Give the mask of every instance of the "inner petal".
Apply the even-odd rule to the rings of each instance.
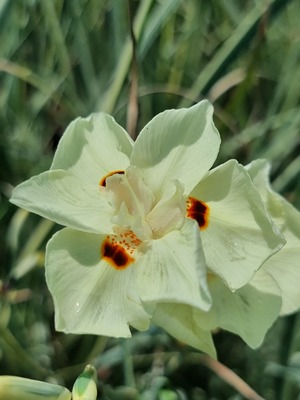
[[[135,168],[128,168],[125,173],[121,171],[121,173],[117,171],[110,173],[105,180],[107,190],[110,194],[110,200],[117,212],[123,203],[125,204],[128,211],[132,216],[142,215],[144,216],[153,205],[153,195],[151,191],[142,180],[138,170]]]
[[[173,186],[173,193],[163,196],[159,199],[155,199],[151,188],[143,178],[143,172],[135,167],[130,167],[125,171],[113,171],[100,180],[101,188],[106,194],[108,202],[114,211],[111,221],[115,227],[120,227],[126,230],[130,230],[143,242],[148,240],[160,238],[171,231],[180,229],[186,216],[186,209],[185,198],[183,194],[183,187],[178,181],[174,181]],[[114,253],[114,258],[121,254],[120,250],[110,246],[106,250],[110,254]],[[126,266],[130,260],[126,261],[122,260],[121,264]]]
[[[206,203],[199,200],[193,197],[188,197],[187,202],[186,200],[187,206],[187,211],[186,216],[188,217],[196,220],[199,226],[200,230],[203,230],[207,228],[209,223],[209,215],[210,211],[209,207]]]
[[[183,194],[183,188],[180,183],[175,181],[173,189],[174,193],[170,197],[162,198],[155,206],[147,216],[147,221],[152,230],[154,238],[159,238],[165,235],[171,231],[180,229],[184,221],[185,213],[185,200]]]

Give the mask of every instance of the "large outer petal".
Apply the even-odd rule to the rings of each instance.
[[[254,348],[260,345],[267,331],[278,316],[281,305],[281,300],[278,288],[277,289],[277,295],[273,294],[277,286],[275,281],[273,281],[275,288],[273,292],[264,293],[258,290],[253,286],[249,284],[245,285],[244,287],[233,292],[216,276],[209,277],[209,287],[213,301],[211,309],[206,313],[196,310],[195,315],[198,319],[198,323],[203,325],[207,329],[214,329],[218,327],[225,329],[237,334],[250,346]]]
[[[175,230],[170,232],[161,238],[153,240],[146,244],[139,259],[139,264],[137,270],[137,281],[142,301],[155,303],[164,302],[181,303],[197,307],[204,310],[208,310],[211,304],[206,282],[206,266],[198,230],[197,225],[194,221],[186,219],[183,226],[180,230]]]
[[[93,114],[87,118],[78,118],[71,123],[66,130],[60,141],[52,164],[51,169],[61,169],[70,171],[84,181],[97,185],[103,176],[114,170],[125,170],[129,165],[129,158],[131,154],[133,144],[132,140],[125,130],[119,125],[115,121],[112,117],[103,113]]]
[[[55,310],[55,321],[56,329],[68,333],[80,333],[122,337],[130,337],[129,324],[141,330],[147,329],[149,324],[149,317],[142,306],[137,291],[135,280],[135,266],[131,265],[124,270],[117,271],[106,262],[100,258],[100,252],[101,244],[105,237],[101,235],[83,233],[66,228],[53,236],[47,245],[46,260],[46,277],[47,283],[54,300]]]
[[[262,198],[268,212],[278,228],[282,229],[285,223],[284,221],[285,217],[284,215],[283,204],[285,201],[283,198],[272,190],[269,180],[269,176],[271,168],[271,164],[266,160],[262,159],[258,159],[253,161],[245,167],[259,193]]]
[[[99,186],[79,179],[67,171],[57,170],[45,172],[30,179],[17,186],[13,191],[10,201],[20,207],[61,224],[83,231],[109,234],[112,230],[110,220],[112,211],[104,194]]]
[[[210,355],[216,359],[216,352],[210,331],[202,329],[196,322],[194,318],[194,308],[183,304],[164,304],[162,303],[157,305],[152,318],[153,322],[167,331],[171,335],[177,339]]]
[[[168,110],[159,114],[148,123],[141,132],[135,143],[131,158],[131,163],[144,171],[145,179],[153,189],[154,193],[157,198],[161,198],[163,193],[171,189],[172,181],[176,179],[180,181],[184,187],[185,194],[188,194],[207,172],[215,161],[218,153],[220,142],[220,137],[212,121],[213,108],[207,101],[203,101],[188,109]]]
[[[282,208],[284,215],[284,223],[282,231],[287,242],[285,246],[277,253],[269,259],[266,262],[262,267],[264,269],[275,279],[281,289],[282,297],[282,304],[281,315],[285,315],[297,311],[300,307],[300,226],[300,213],[290,204],[282,198]]]
[[[280,235],[266,212],[261,198],[244,168],[234,160],[231,160],[210,171],[207,177],[205,177],[190,195],[208,204],[210,209],[208,227],[201,231],[202,242],[208,266],[212,271],[226,281],[229,287],[234,290],[248,283],[265,260],[281,248],[285,241]]]
[[[255,185],[259,191],[263,199],[272,218],[283,234],[286,240],[285,246],[277,253],[270,258],[266,262],[262,267],[265,270],[275,279],[281,290],[282,298],[281,316],[297,311],[300,307],[300,214],[285,198],[274,192],[269,182],[270,164],[265,160],[260,159],[252,162],[246,167]]]
[[[260,194],[265,204],[267,202],[269,183],[269,176],[271,168],[271,167],[270,163],[266,160],[262,159],[258,159],[253,161],[247,165],[245,167],[252,180]]]

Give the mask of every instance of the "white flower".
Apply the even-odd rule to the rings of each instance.
[[[129,136],[110,116],[100,113],[85,119],[77,119],[68,127],[59,144],[51,169],[19,185],[14,191],[11,201],[21,207],[66,226],[48,242],[46,254],[46,279],[54,300],[56,328],[65,332],[98,334],[120,337],[131,336],[129,325],[141,330],[147,329],[151,319],[176,337],[213,355],[214,348],[208,327],[195,324],[193,313],[209,311],[211,299],[207,286],[207,267],[232,290],[237,290],[249,282],[266,259],[282,246],[282,240],[266,212],[260,197],[245,169],[233,160],[209,172],[218,154],[220,138],[212,120],[212,107],[206,100],[188,109],[168,110],[158,115],[145,126],[134,143]]]

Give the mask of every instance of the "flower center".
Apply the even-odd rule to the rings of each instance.
[[[192,197],[188,197],[187,201],[186,199],[187,211],[186,216],[195,220],[196,220],[199,226],[200,230],[203,230],[207,228],[209,221],[209,211],[210,211],[208,206],[206,203],[196,199]]]
[[[168,196],[155,199],[150,187],[144,182],[141,171],[134,167],[130,167],[125,171],[119,170],[113,171],[102,178],[99,183],[106,196],[108,201],[112,207],[113,215],[111,219],[114,227],[114,233],[108,236],[103,243],[101,250],[102,257],[112,265],[115,269],[123,269],[135,261],[136,251],[141,244],[151,240],[157,239],[176,229],[180,229],[185,217],[186,209],[183,194],[183,189],[179,182],[174,182],[174,188],[173,193],[169,193]]]

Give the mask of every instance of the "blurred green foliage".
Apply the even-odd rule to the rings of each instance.
[[[229,385],[207,369],[191,349],[175,341],[154,326],[149,332],[135,334],[128,343],[85,335],[81,336],[65,335],[55,332],[53,324],[53,305],[45,283],[43,267],[45,243],[57,228],[49,222],[14,207],[7,202],[13,186],[27,178],[48,168],[58,141],[71,119],[101,110],[111,113],[123,127],[130,116],[127,112],[130,95],[132,48],[130,34],[131,18],[136,40],[137,75],[132,76],[138,85],[137,99],[139,105],[138,130],[157,113],[168,108],[187,106],[205,97],[211,100],[215,107],[215,122],[221,133],[223,142],[218,162],[236,157],[243,165],[260,156],[273,162],[273,186],[300,209],[300,27],[299,23],[300,3],[295,0],[230,0],[226,1],[182,0],[75,0],[1,0],[0,5],[0,163],[0,230],[1,236],[0,259],[0,374],[11,374],[51,381],[70,386],[85,364],[94,363],[102,383],[100,389],[104,399],[193,399],[243,399]],[[277,322],[267,335],[264,345],[255,351],[246,347],[239,338],[225,332],[216,332],[215,338],[220,360],[232,369],[265,398],[270,400],[295,399],[300,393],[300,319],[297,314]]]

